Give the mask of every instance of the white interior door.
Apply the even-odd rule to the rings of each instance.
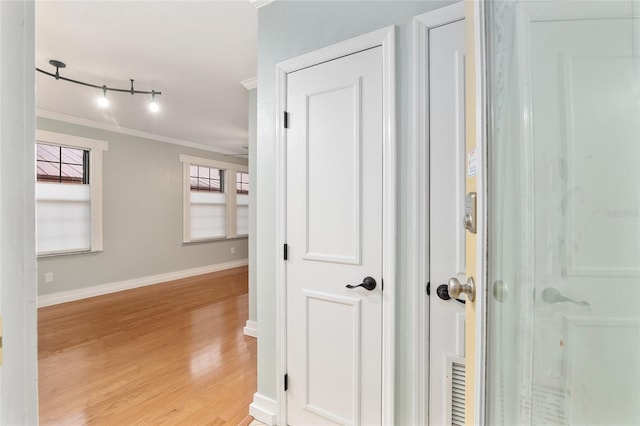
[[[512,50],[502,35],[494,34],[491,61],[496,128],[491,139],[494,162],[506,168],[492,171],[490,180],[504,189],[493,196],[496,209],[504,216],[490,229],[489,240],[501,261],[492,262],[491,280],[502,280],[509,288],[509,297],[501,303],[492,299],[494,313],[489,325],[492,338],[488,360],[491,385],[488,400],[491,424],[640,425],[640,190],[640,101],[640,66],[638,2],[549,2],[514,3],[489,15],[498,21],[489,24],[499,33],[518,33],[517,50]],[[517,68],[511,68],[513,52],[517,52]]]
[[[462,222],[464,213],[465,171],[465,95],[464,90],[465,66],[464,19],[429,30],[429,93],[430,197],[429,201],[430,257],[429,339],[430,345],[430,387],[429,420],[431,425],[464,424],[465,334],[465,311],[463,301],[450,298],[447,289],[448,278],[455,277],[461,282],[465,282],[465,232]]]
[[[535,190],[534,194],[535,228],[539,230],[535,243],[535,294],[534,371],[533,380],[564,402],[557,414],[557,422],[571,424],[609,424],[640,423],[640,322],[638,318],[638,276],[640,272],[639,216],[640,194],[640,104],[638,100],[640,59],[633,50],[632,21],[575,19],[560,23],[549,19],[531,25],[532,82],[533,132]],[[622,375],[618,365],[625,365]]]
[[[377,47],[287,74],[287,109],[288,113],[286,198],[287,202],[287,325],[288,423],[292,425],[330,424],[365,425],[381,424],[382,318],[382,167],[383,153],[382,116],[382,47]],[[362,283],[367,276],[376,282],[375,288],[345,287]]]

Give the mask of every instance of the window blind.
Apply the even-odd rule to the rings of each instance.
[[[190,234],[192,239],[214,238],[226,236],[226,207],[225,194],[217,192],[208,192],[190,191]]]
[[[249,231],[249,195],[245,194],[236,194],[236,231],[237,235],[248,235]]]
[[[91,204],[90,185],[81,184],[49,183],[36,183],[36,195],[37,211],[36,215],[37,235],[37,250],[39,254],[63,252],[86,251],[91,250]]]

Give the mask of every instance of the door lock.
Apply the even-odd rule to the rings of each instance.
[[[477,192],[469,192],[465,197],[465,210],[463,220],[463,225],[465,229],[474,234],[477,232]]]

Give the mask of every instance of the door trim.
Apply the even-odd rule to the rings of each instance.
[[[429,30],[464,19],[464,3],[460,2],[414,17],[414,84],[415,88],[414,105],[414,127],[416,146],[415,167],[417,178],[415,198],[417,202],[417,237],[415,250],[416,280],[412,290],[414,294],[414,314],[416,353],[414,360],[414,368],[416,375],[414,396],[415,408],[414,424],[428,424],[429,378],[429,297],[424,289],[430,279],[429,250],[430,235],[429,222],[429,149],[430,144],[429,133]]]
[[[274,248],[276,267],[276,330],[277,366],[276,373],[278,380],[277,398],[278,404],[278,424],[287,425],[287,397],[280,379],[284,378],[287,369],[286,348],[287,319],[286,288],[286,264],[283,260],[282,253],[283,244],[287,242],[286,227],[286,150],[287,144],[286,133],[283,129],[287,95],[287,74],[305,68],[378,46],[382,46],[383,76],[383,110],[382,114],[383,138],[383,246],[382,276],[384,281],[384,291],[382,295],[382,404],[382,424],[394,424],[395,346],[396,233],[396,150],[395,105],[396,94],[395,83],[395,26],[389,26],[277,64],[276,69],[276,182],[276,244]]]
[[[2,146],[0,154],[0,214],[2,226],[2,237],[0,261],[0,295],[1,333],[4,339],[4,346],[0,351],[0,420],[2,424],[38,424],[38,339],[36,302],[37,294],[35,215],[35,72],[35,6],[33,1],[21,2],[0,2],[0,25],[3,41],[0,51],[0,90],[1,94],[0,117],[0,142]]]
[[[475,82],[473,102],[472,108],[475,114],[472,118],[475,122],[475,145],[477,153],[477,174],[476,178],[477,208],[476,267],[475,271],[477,298],[475,302],[475,344],[473,372],[474,382],[473,395],[467,397],[468,403],[472,402],[474,416],[472,420],[474,425],[486,425],[486,394],[487,376],[486,361],[487,347],[488,299],[491,292],[488,276],[488,207],[489,203],[488,184],[488,149],[489,99],[487,93],[487,43],[488,29],[486,25],[486,14],[487,2],[479,1],[466,6],[466,18],[468,23],[467,32],[472,32],[466,37],[473,40],[473,75]],[[469,271],[468,276],[475,272]]]

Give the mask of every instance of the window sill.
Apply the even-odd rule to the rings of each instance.
[[[54,252],[38,253],[37,256],[38,259],[43,258],[47,258],[63,256],[75,255],[88,254],[96,253],[100,253],[104,250],[80,250],[76,251],[64,251]]]
[[[200,239],[188,241],[183,241],[182,244],[184,246],[204,244],[210,243],[239,240],[247,239],[249,235],[238,235],[240,236],[229,237],[207,238]]]

